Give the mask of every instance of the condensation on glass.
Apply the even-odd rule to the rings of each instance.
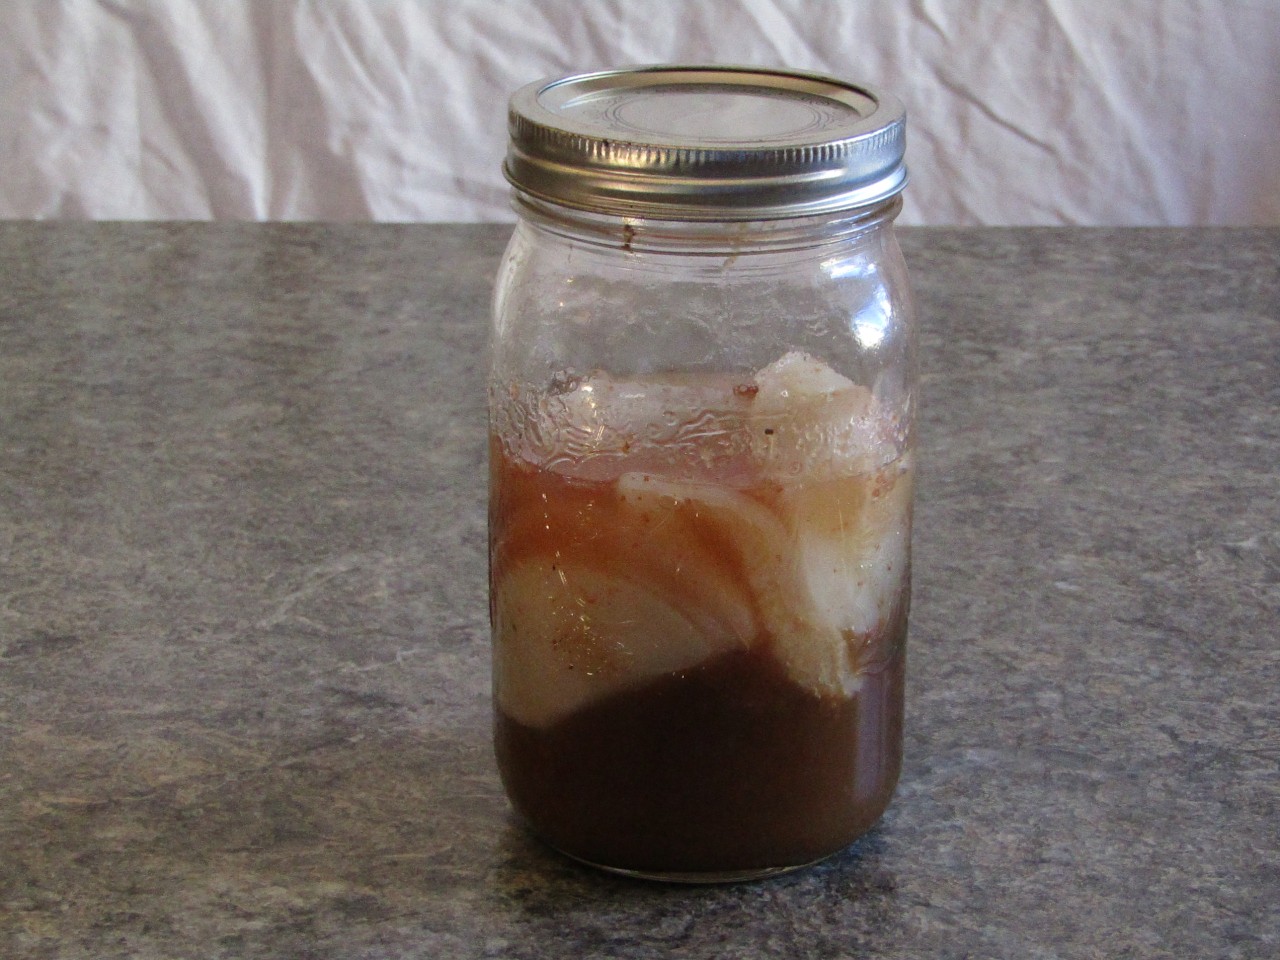
[[[671,880],[714,881],[764,876],[811,863],[843,849],[878,820],[894,792],[901,762],[916,400],[916,334],[905,268],[892,228],[905,181],[903,108],[883,91],[820,75],[730,67],[665,66],[539,81],[512,96],[506,169],[519,219],[496,284],[490,379],[490,562],[496,752],[507,794],[532,831],[563,853],[606,869]]]

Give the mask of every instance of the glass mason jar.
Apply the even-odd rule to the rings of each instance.
[[[892,228],[904,182],[902,106],[890,96],[824,76],[728,67],[654,67],[530,84],[512,97],[508,174],[519,219],[497,280],[491,353],[490,575],[497,758],[508,796],[534,832],[571,857],[611,870],[672,880],[713,881],[763,876],[812,863],[844,848],[882,816],[900,771],[916,394],[916,335],[905,267]]]

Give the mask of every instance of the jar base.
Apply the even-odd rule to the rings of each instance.
[[[553,845],[547,844],[559,853],[576,862],[598,870],[632,879],[664,883],[690,885],[711,885],[747,882],[769,879],[809,868],[825,861],[841,851],[836,851],[806,862],[785,866],[763,867],[724,871],[666,871],[624,868],[596,862],[577,856]]]

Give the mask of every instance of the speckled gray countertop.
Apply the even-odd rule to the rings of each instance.
[[[1280,943],[1280,230],[912,230],[904,235],[924,322],[924,411],[905,772],[895,804],[875,832],[827,865],[766,883],[695,889],[630,882],[582,870],[540,847],[512,823],[490,756],[485,578],[483,353],[489,286],[507,230],[502,227],[8,224],[0,224],[0,955],[9,958],[894,958],[1277,957]]]

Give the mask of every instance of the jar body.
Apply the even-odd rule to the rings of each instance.
[[[500,771],[513,804],[535,832],[566,854],[605,868],[667,879],[720,880],[765,875],[820,860],[846,846],[881,817],[900,770],[914,442],[916,334],[904,266],[891,226],[898,202],[855,215],[733,224],[638,221],[575,213],[526,198],[496,286],[491,359],[490,595],[494,650],[495,742]]]

